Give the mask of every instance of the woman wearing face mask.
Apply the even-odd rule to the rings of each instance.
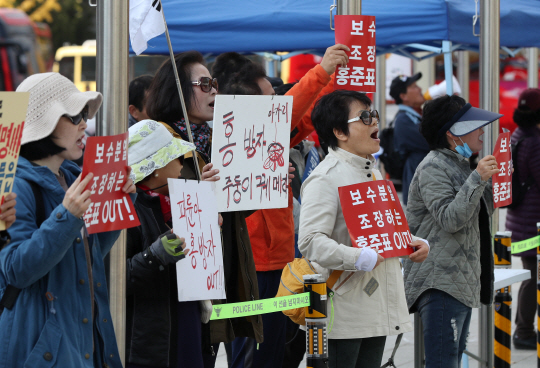
[[[207,122],[213,120],[214,103],[218,85],[217,80],[213,79],[205,65],[203,57],[198,51],[190,51],[174,56],[180,80],[196,151],[187,153],[184,157],[184,163],[181,173],[184,179],[197,179],[192,152],[196,152],[198,163],[202,173],[202,179],[219,180],[218,170],[212,170],[211,157],[211,141],[212,131]],[[253,212],[245,211],[223,213],[222,238],[227,303],[241,302],[260,299],[252,251],[245,218]],[[189,141],[171,61],[167,60],[160,66],[148,91],[146,109],[150,118],[162,123],[173,136],[185,141]],[[224,319],[208,322],[211,305],[207,302],[202,302],[200,311],[204,316],[202,328],[202,335],[199,339],[203,344],[204,367],[214,367],[217,348],[220,342],[231,342],[236,337],[251,337],[262,343],[263,338],[262,327],[262,319],[260,315],[233,319]],[[189,365],[190,368],[200,367],[198,365]]]
[[[414,235],[428,240],[431,250],[425,262],[415,263],[405,260],[404,280],[408,306],[411,312],[418,311],[422,320],[425,345],[426,367],[459,367],[463,351],[465,350],[472,308],[479,308],[481,304],[491,304],[493,296],[493,261],[489,217],[493,211],[493,198],[490,178],[499,172],[494,155],[488,155],[480,160],[476,169],[471,171],[468,158],[474,153],[482,150],[484,127],[503,115],[475,108],[457,96],[443,96],[424,105],[421,131],[430,146],[431,151],[419,165],[411,183],[406,214],[410,229]]]

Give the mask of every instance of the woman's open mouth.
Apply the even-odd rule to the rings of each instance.
[[[215,102],[212,102],[208,105],[213,109],[214,107]]]
[[[83,138],[85,137],[82,137],[76,141],[76,143],[77,147],[81,149],[82,151],[85,147],[85,143],[84,145]]]
[[[380,142],[380,139],[378,137],[378,130],[375,130],[370,136],[372,139],[378,141],[376,142]]]

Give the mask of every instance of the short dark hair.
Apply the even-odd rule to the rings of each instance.
[[[450,96],[445,95],[426,103],[423,108],[423,113],[420,128],[421,133],[426,140],[431,150],[450,148],[447,138],[446,133],[441,135],[439,131],[445,124],[449,122],[452,118],[466,103],[464,99],[455,95]]]
[[[520,127],[526,129],[533,127],[540,123],[540,109],[535,111],[528,108],[529,107],[523,106],[525,107],[516,108],[513,114],[513,119],[516,124]]]
[[[295,83],[290,83],[279,85],[281,86],[274,87],[274,92],[275,90],[276,95],[284,95],[293,87],[299,82],[293,82]]]
[[[266,77],[266,70],[259,64],[251,62],[242,66],[239,70],[234,73],[225,81],[227,81],[223,86],[220,82],[220,94],[237,95],[261,95],[262,91],[257,81]]]
[[[350,111],[349,107],[355,101],[361,102],[369,108],[372,102],[366,94],[358,92],[345,90],[336,90],[320,98],[316,103],[311,116],[312,122],[321,142],[327,145],[333,149],[337,149],[337,139],[334,133],[334,128],[346,135],[349,135],[348,122]]]
[[[179,120],[184,117],[178,92],[171,60],[169,58],[161,65],[153,79],[148,90],[146,102],[146,113],[152,120],[167,122],[174,122]],[[192,64],[200,64],[205,65],[203,55],[196,51],[189,51],[175,55],[175,60],[181,85],[183,95],[188,113],[194,98],[191,71]]]
[[[31,142],[21,145],[20,151],[20,155],[30,161],[34,161],[46,158],[57,154],[65,150],[65,148],[59,146],[52,141],[52,134],[48,136],[39,140]]]
[[[228,53],[223,53],[217,56],[213,64],[212,69],[212,76],[218,80],[219,85],[220,89],[219,92],[222,93],[222,88],[229,84],[229,79],[236,73],[245,65],[253,63],[252,61],[246,57],[236,52],[226,52]]]
[[[146,90],[148,89],[152,81],[153,77],[150,75],[142,75],[132,80],[129,85],[129,97],[128,104],[136,107],[140,111],[142,111],[144,106]]]

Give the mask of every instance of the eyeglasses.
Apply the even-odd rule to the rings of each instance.
[[[378,122],[379,120],[379,115],[377,110],[367,111],[369,110],[361,110],[361,111],[360,115],[354,118],[348,120],[348,123],[356,122],[361,120],[365,125],[371,125],[373,121],[373,118],[376,118]]]
[[[88,118],[88,106],[85,106],[82,111],[78,114],[74,116],[64,115],[63,116],[67,118],[75,125],[79,125],[82,120],[83,120],[86,122]]]
[[[217,92],[218,88],[218,82],[216,78],[205,77],[201,77],[198,81],[191,81],[192,85],[196,85],[200,87],[203,92],[207,93],[211,91],[212,87],[216,89]]]

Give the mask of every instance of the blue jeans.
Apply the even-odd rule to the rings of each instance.
[[[459,368],[461,365],[461,358],[466,346],[468,336],[472,310],[447,293],[434,289],[430,289],[422,293],[417,300],[416,305],[422,321],[423,329],[425,350],[426,368]]]

